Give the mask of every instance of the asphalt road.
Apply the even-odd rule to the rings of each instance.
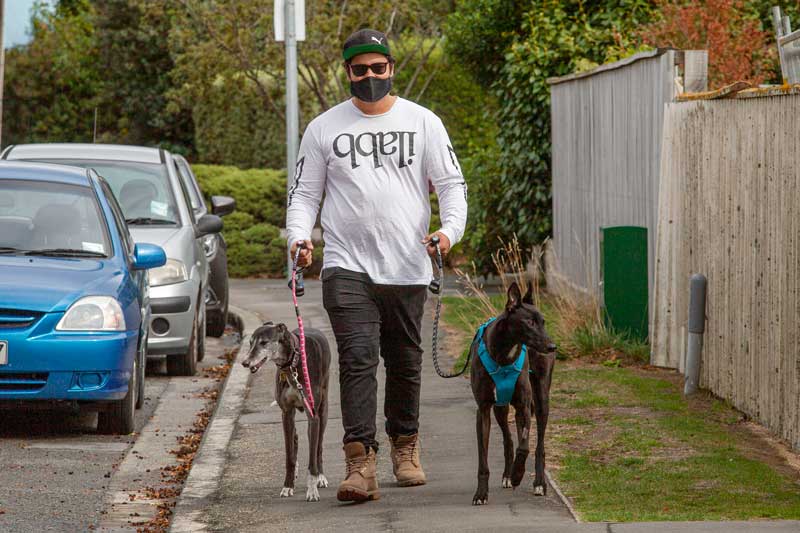
[[[25,411],[0,411],[0,532],[85,531],[106,523],[132,531],[136,529],[118,518],[116,524],[110,519],[113,493],[124,482],[124,489],[133,492],[154,480],[148,478],[159,474],[160,465],[176,461],[167,448],[175,448],[175,435],[192,426],[195,412],[182,409],[179,401],[160,401],[172,391],[185,392],[184,396],[197,396],[197,392],[217,384],[213,376],[204,377],[203,369],[220,364],[220,357],[233,342],[231,338],[216,339],[208,338],[206,356],[196,377],[167,377],[163,361],[150,361],[147,370],[144,407],[136,413],[136,433],[122,437],[95,434],[96,414],[91,413],[75,415],[67,412]],[[137,440],[153,419],[170,420],[174,428],[158,428],[164,435],[164,445],[154,453],[141,454],[136,452]],[[131,462],[134,457],[140,476],[130,477],[121,466]]]

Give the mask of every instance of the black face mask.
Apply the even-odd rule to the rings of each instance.
[[[351,82],[350,86],[352,95],[361,100],[367,102],[375,102],[386,96],[390,91],[392,87],[392,78],[381,79],[374,77],[368,77],[355,82]]]

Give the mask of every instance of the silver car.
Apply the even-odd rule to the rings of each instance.
[[[222,231],[222,220],[215,215],[207,214],[196,220],[185,181],[180,178],[180,170],[173,155],[163,149],[115,145],[89,144],[32,144],[7,147],[0,159],[48,162],[91,168],[107,180],[122,209],[135,242],[156,243],[166,251],[167,265],[149,271],[151,317],[147,348],[148,356],[166,357],[168,373],[172,375],[195,375],[197,361],[203,359],[206,324],[205,303],[209,280],[209,267],[203,245],[203,237]]]

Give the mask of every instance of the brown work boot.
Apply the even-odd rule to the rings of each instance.
[[[374,450],[370,448],[369,452],[365,451],[365,446],[360,442],[352,442],[344,445],[344,450],[346,458],[346,478],[339,486],[337,493],[337,500],[346,502],[350,501],[361,502],[369,500],[378,500],[380,496],[376,476],[376,455]]]
[[[393,464],[393,470],[399,487],[404,487],[422,485],[426,484],[426,477],[421,465],[419,455],[419,441],[418,434],[406,436],[398,436],[391,439],[391,456]]]

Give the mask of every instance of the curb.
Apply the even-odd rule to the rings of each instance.
[[[261,325],[261,321],[254,313],[231,305],[230,310],[242,320],[242,343],[238,353],[232,364],[231,370],[223,386],[216,408],[202,440],[183,488],[173,512],[170,531],[176,533],[200,532],[207,531],[207,526],[201,519],[209,499],[218,489],[224,468],[227,448],[243,405],[251,374],[249,370],[239,364],[247,354],[249,334]]]
[[[562,503],[565,506],[576,523],[582,523],[577,513],[569,500],[563,493],[553,477],[550,474],[549,470],[545,469],[545,476],[547,481],[554,490]]]

